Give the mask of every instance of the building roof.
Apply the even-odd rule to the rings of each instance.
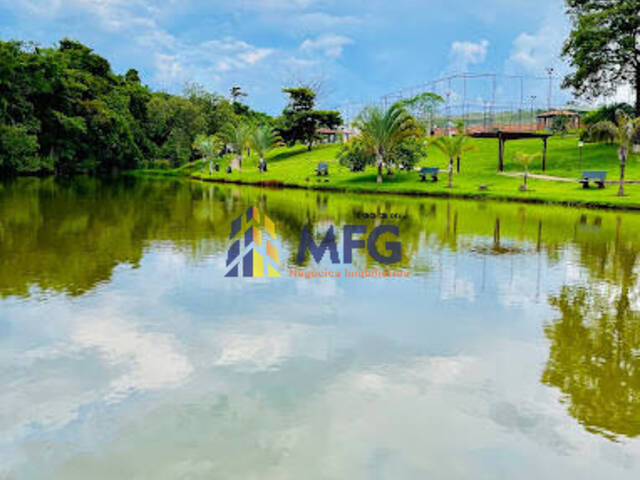
[[[567,110],[549,110],[551,111],[544,112],[536,115],[537,118],[542,118],[560,116],[579,116],[579,114],[573,111]]]
[[[354,133],[353,130],[349,129],[335,129],[319,128],[318,130],[317,128],[317,133],[324,134],[345,134],[349,135]]]

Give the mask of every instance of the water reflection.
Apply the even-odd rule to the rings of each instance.
[[[0,186],[0,478],[326,478],[426,478],[594,477],[637,478],[640,424],[640,329],[637,270],[640,217],[635,214],[481,202],[329,194],[320,192],[267,190],[169,180],[124,179],[108,182],[79,178],[66,181],[22,179]],[[256,205],[276,221],[284,267],[293,264],[302,227],[321,235],[330,224],[360,223],[357,213],[398,213],[404,260],[393,268],[407,269],[413,277],[401,280],[321,280],[231,281],[222,277],[230,223],[250,205]],[[359,253],[353,268],[379,266]]]

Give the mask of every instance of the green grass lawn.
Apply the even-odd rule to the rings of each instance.
[[[640,185],[625,185],[627,196],[617,197],[617,185],[609,185],[604,189],[591,188],[585,191],[578,182],[547,181],[529,178],[529,192],[518,191],[523,179],[497,174],[498,141],[494,139],[473,139],[476,150],[467,154],[461,161],[461,173],[454,174],[453,189],[447,188],[447,159],[434,148],[430,148],[428,156],[419,166],[436,166],[441,169],[440,182],[420,182],[418,172],[397,172],[391,177],[385,177],[382,185],[376,184],[376,172],[374,167],[369,167],[365,172],[353,173],[347,168],[340,165],[336,159],[339,145],[318,145],[309,153],[305,146],[275,149],[267,155],[268,173],[259,173],[257,167],[258,160],[254,155],[244,159],[242,172],[224,173],[231,157],[219,158],[220,170],[209,177],[208,172],[201,172],[198,163],[182,170],[203,179],[249,183],[273,182],[291,186],[335,189],[357,192],[383,192],[434,195],[467,196],[487,198],[617,207],[640,208]],[[580,164],[577,137],[553,137],[549,139],[546,174],[577,179],[583,170],[606,170],[608,180],[618,179],[619,167],[615,145],[601,144],[584,144],[582,165]],[[505,172],[521,172],[521,167],[512,159],[516,151],[535,152],[542,150],[542,141],[537,139],[510,141],[506,143]],[[640,180],[640,163],[637,158],[630,158],[626,178]],[[329,163],[329,177],[318,177],[313,173],[318,162]],[[530,173],[541,173],[541,159],[537,159]],[[486,191],[479,191],[480,184],[488,185]]]

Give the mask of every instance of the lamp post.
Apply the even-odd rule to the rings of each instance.
[[[534,116],[534,103],[537,97],[536,95],[532,95],[530,96],[531,104],[531,114],[532,122],[534,125],[534,130],[538,129],[537,128],[536,124],[536,120]]]
[[[554,69],[553,67],[549,67],[545,68],[545,70],[548,75],[549,81],[548,91],[547,104],[547,109],[549,110],[551,109],[552,101],[553,78]]]
[[[584,143],[581,139],[578,143],[579,153],[579,168],[580,170],[582,169],[583,151]]]

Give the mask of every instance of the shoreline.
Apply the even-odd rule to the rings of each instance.
[[[183,175],[191,180],[212,183],[231,184],[256,187],[282,189],[302,189],[318,191],[325,191],[335,193],[362,194],[378,194],[433,198],[450,198],[472,200],[483,200],[529,204],[562,206],[567,207],[606,210],[614,210],[635,212],[640,211],[640,205],[615,204],[600,202],[563,201],[539,198],[523,198],[514,196],[495,194],[491,194],[490,191],[483,193],[430,192],[410,190],[401,191],[393,191],[381,189],[351,189],[327,186],[303,185],[275,180],[265,180],[256,182],[243,180],[203,177],[196,175]],[[166,177],[168,175],[156,175]],[[153,173],[148,175],[155,176]]]

